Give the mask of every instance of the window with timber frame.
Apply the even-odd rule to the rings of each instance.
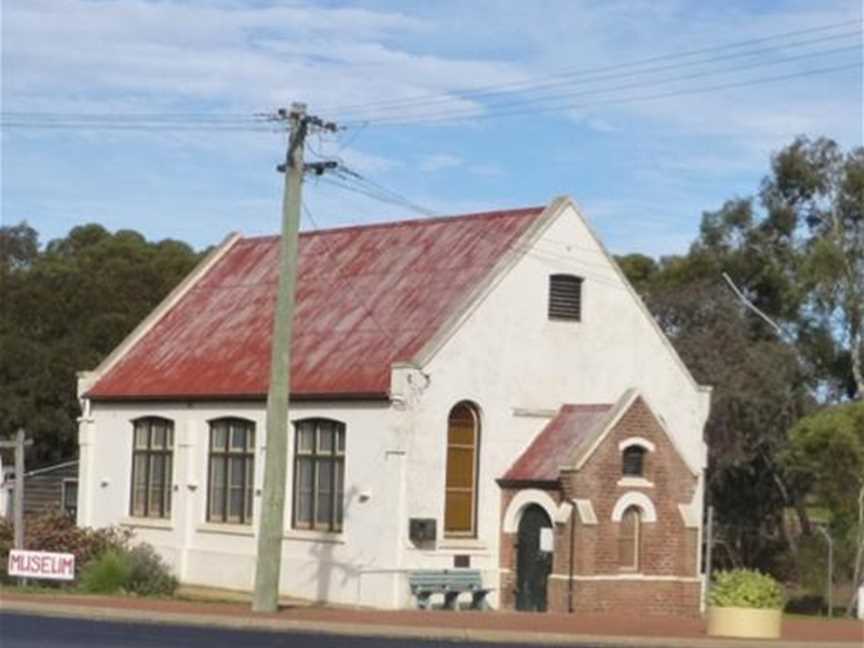
[[[174,438],[173,421],[157,417],[146,417],[133,420],[133,437],[131,483],[130,512],[131,517],[154,518],[171,518],[171,500]]]
[[[295,442],[292,528],[318,530],[329,532],[341,532],[343,525],[344,480],[346,429],[343,423],[329,419],[316,418],[297,421],[295,425]]]
[[[459,537],[476,537],[477,480],[480,433],[480,419],[478,410],[472,403],[462,402],[453,407],[448,418],[445,488],[444,536]]]
[[[630,445],[623,450],[622,455],[622,475],[629,477],[643,477],[645,473],[645,460],[647,452],[646,449],[638,445]]]
[[[207,518],[208,522],[235,524],[252,524],[255,451],[255,426],[253,422],[237,418],[223,418],[210,421],[210,431],[208,465],[208,495]]]

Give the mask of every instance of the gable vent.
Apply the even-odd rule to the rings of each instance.
[[[577,321],[581,321],[581,296],[583,279],[574,275],[560,274],[550,275],[549,286],[549,304],[548,313],[549,319]]]

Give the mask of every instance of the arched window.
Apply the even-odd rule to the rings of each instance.
[[[224,418],[210,421],[210,434],[208,472],[208,500],[207,519],[212,522],[223,523],[250,524],[252,519],[255,447],[255,426],[253,422],[236,418]]]
[[[478,410],[469,403],[464,402],[456,405],[451,411],[448,418],[447,450],[445,488],[445,505],[444,528],[446,536],[476,536],[476,526],[477,470],[480,428]]]
[[[155,417],[145,417],[133,420],[133,438],[132,463],[130,515],[134,517],[169,518],[171,513],[171,499],[174,437],[172,420]]]
[[[623,514],[619,523],[618,548],[618,563],[621,570],[635,571],[639,570],[641,523],[641,510],[636,506],[629,506]]]
[[[622,455],[622,475],[632,477],[643,477],[645,470],[645,463],[646,449],[639,445],[631,445],[624,448]]]
[[[313,529],[331,532],[341,532],[343,520],[345,439],[345,425],[341,422],[324,419],[307,419],[296,422],[294,472],[293,511],[293,527],[300,529]]]

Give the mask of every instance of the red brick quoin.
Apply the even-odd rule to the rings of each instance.
[[[609,612],[660,615],[698,615],[701,587],[699,572],[699,528],[692,520],[689,526],[679,506],[691,505],[699,479],[689,468],[642,396],[630,391],[614,405],[565,405],[499,482],[502,489],[501,578],[501,607],[515,608],[517,581],[516,527],[504,528],[512,500],[528,488],[547,494],[546,507],[557,506],[557,520],[553,518],[554,552],[547,590],[548,611],[557,612],[605,613]],[[641,510],[638,569],[628,569],[620,564],[618,550],[621,522],[612,519],[616,504],[627,493],[640,493],[649,500],[653,511]],[[618,444],[636,436],[654,447],[645,453],[643,480],[625,479],[622,473],[622,452]],[[561,508],[561,504],[576,499],[583,501],[582,507]],[[627,496],[637,504],[641,497]]]

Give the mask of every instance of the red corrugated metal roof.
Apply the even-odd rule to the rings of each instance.
[[[299,265],[292,358],[292,396],[341,396],[382,395],[388,392],[392,362],[411,360],[441,327],[446,320],[544,211],[534,208],[327,230],[300,234]],[[178,302],[90,389],[88,396],[95,399],[259,397],[266,394],[269,382],[270,344],[278,267],[279,237],[240,238]]]
[[[598,426],[602,425],[613,405],[609,404],[565,404],[503,476],[501,482],[556,482],[559,478],[560,468],[578,445],[590,437]]]

